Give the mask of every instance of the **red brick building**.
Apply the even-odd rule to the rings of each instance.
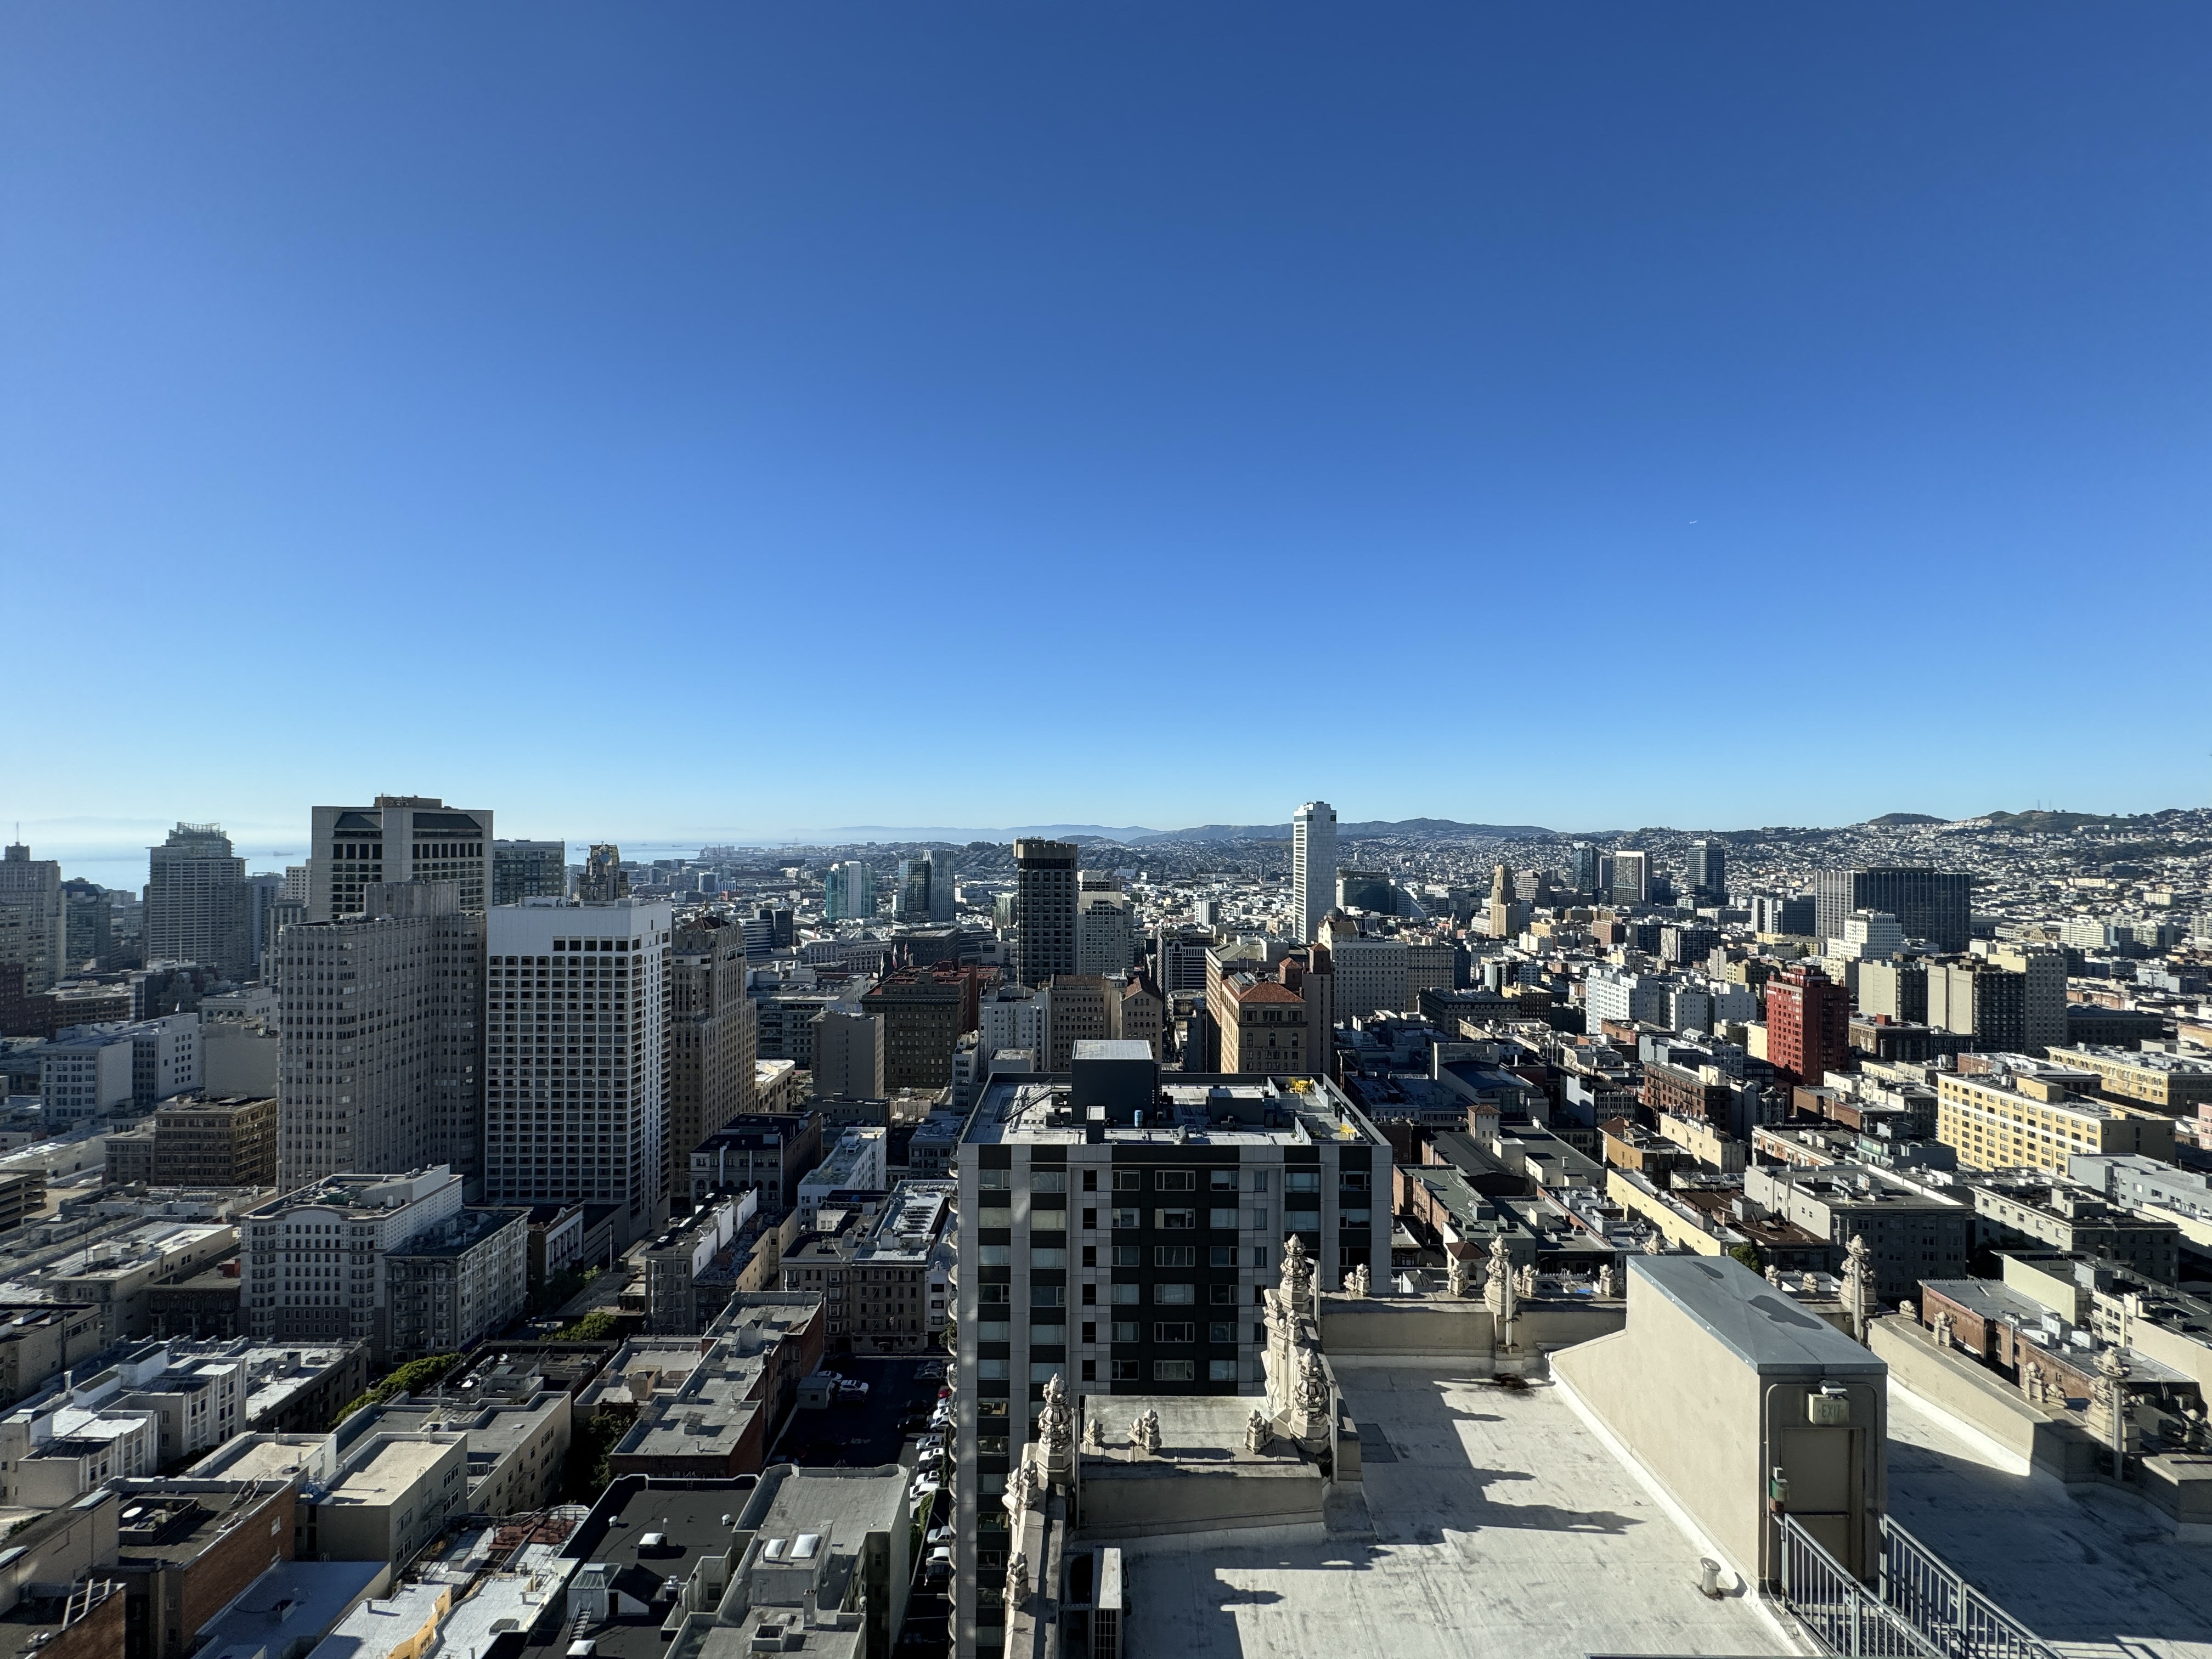
[[[1796,966],[1769,981],[1765,1002],[1768,1060],[1790,1083],[1818,1085],[1827,1072],[1850,1070],[1852,1063],[1847,1034],[1851,1009],[1848,991],[1816,966]]]

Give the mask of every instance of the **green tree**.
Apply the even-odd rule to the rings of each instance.
[[[620,1332],[620,1321],[615,1313],[603,1310],[592,1312],[561,1328],[556,1334],[557,1340],[605,1341],[617,1340]]]
[[[1763,1255],[1754,1243],[1747,1241],[1728,1250],[1729,1256],[1756,1273],[1764,1274],[1766,1264]]]

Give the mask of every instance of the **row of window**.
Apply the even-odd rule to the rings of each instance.
[[[1197,1380],[1197,1361],[1191,1359],[1156,1359],[1152,1362],[1151,1375],[1153,1382],[1188,1383]],[[1110,1380],[1115,1382],[1138,1382],[1143,1381],[1143,1362],[1135,1358],[1110,1360]],[[1235,1383],[1238,1379],[1236,1358],[1213,1358],[1205,1362],[1207,1382]],[[981,1381],[1009,1381],[1008,1361],[987,1359],[977,1362],[977,1376]],[[1046,1383],[1055,1375],[1064,1374],[1066,1365],[1058,1362],[1035,1362],[1029,1366],[1031,1383]],[[1081,1361],[1081,1378],[1085,1381],[1096,1381],[1096,1361]]]
[[[1162,1192],[1195,1192],[1198,1170],[1154,1169],[1152,1190]],[[1028,1188],[1033,1193],[1050,1194],[1068,1192],[1066,1170],[1031,1169]],[[1284,1189],[1288,1192],[1318,1192],[1322,1182],[1319,1170],[1285,1170]],[[988,1192],[1012,1188],[1011,1170],[986,1168],[977,1170],[978,1187]],[[1216,1192],[1239,1191],[1237,1168],[1207,1170],[1207,1190]],[[1117,1192],[1141,1191],[1145,1186],[1142,1170],[1113,1170],[1111,1189]],[[1368,1190],[1369,1171],[1348,1170],[1340,1171],[1339,1186],[1348,1190]],[[1269,1170],[1252,1170],[1249,1191],[1268,1191]],[[1084,1170],[1081,1191],[1097,1191],[1097,1170]]]

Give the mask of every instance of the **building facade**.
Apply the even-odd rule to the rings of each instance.
[[[251,977],[258,954],[251,933],[251,900],[243,860],[233,855],[231,842],[217,825],[179,823],[161,847],[150,848],[143,933],[144,960],[198,963],[234,981]]]
[[[453,882],[462,912],[482,913],[493,890],[494,817],[490,810],[447,808],[437,797],[380,796],[368,807],[319,806],[313,808],[307,921],[328,921],[361,912],[374,883]]]
[[[1852,912],[1863,909],[1880,910],[1895,917],[1908,939],[1927,941],[1940,951],[1964,951],[1970,938],[1972,875],[1914,866],[1876,866],[1816,872],[1814,931],[1821,939],[1844,937],[1845,921]]]
[[[1320,924],[1336,903],[1337,817],[1334,808],[1327,801],[1315,800],[1303,804],[1292,816],[1292,918],[1299,943],[1310,943],[1317,937]]]
[[[1042,840],[1018,840],[1014,844],[1017,871],[1015,903],[1014,976],[1020,982],[1036,988],[1047,985],[1054,975],[1077,972],[1078,848],[1073,843]]]
[[[625,1244],[659,1231],[668,1212],[666,1156],[668,978],[672,947],[672,908],[665,902],[621,899],[600,902],[529,901],[489,913],[484,1188],[489,1203],[507,1208],[571,1203],[613,1206],[617,1237]]]

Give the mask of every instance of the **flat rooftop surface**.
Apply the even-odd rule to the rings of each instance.
[[[2048,1476],[2013,1474],[1990,1453],[1893,1389],[1890,1395],[1890,1513],[1898,1522],[2039,1637],[2067,1653],[2162,1655],[2198,1659],[2212,1655],[2212,1547],[2175,1542],[2163,1517],[2130,1495],[2097,1486],[2065,1486]]]
[[[1884,1364],[1832,1326],[1805,1311],[1788,1292],[1769,1285],[1741,1265],[1727,1257],[1638,1255],[1628,1259],[1631,1319],[1638,1296],[1656,1291],[1672,1302],[1748,1364],[1759,1370],[1813,1369],[1835,1374],[1887,1372]]]
[[[1796,1652],[1757,1606],[1738,1594],[1708,1601],[1697,1589],[1698,1552],[1657,1504],[1548,1384],[1511,1393],[1449,1367],[1334,1361],[1347,1410],[1362,1429],[1364,1491],[1375,1535],[1242,1544],[1229,1532],[1125,1541],[1129,1608],[1124,1650],[1198,1659],[1329,1655],[1331,1659],[1585,1659],[1591,1654],[1753,1655]]]

